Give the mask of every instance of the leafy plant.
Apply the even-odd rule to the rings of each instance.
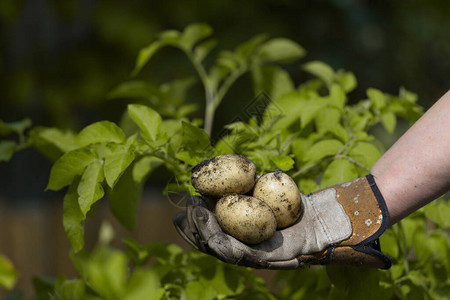
[[[20,142],[2,141],[0,155],[7,161],[14,151],[31,145],[54,162],[47,187],[49,191],[67,188],[63,203],[63,225],[72,247],[72,259],[80,274],[80,279],[59,278],[53,282],[40,282],[38,289],[56,299],[141,299],[143,294],[149,299],[208,299],[241,298],[271,299],[275,297],[267,288],[264,282],[248,269],[227,265],[196,251],[183,252],[178,246],[153,242],[142,246],[131,240],[125,240],[126,253],[112,248],[104,240],[90,253],[84,250],[84,222],[97,201],[107,197],[112,212],[124,227],[132,231],[136,226],[136,215],[143,186],[151,173],[163,167],[174,175],[176,184],[167,185],[165,192],[176,190],[196,194],[190,183],[190,169],[199,162],[212,156],[225,153],[238,153],[253,159],[260,174],[280,169],[292,176],[303,193],[366,175],[385,149],[370,131],[380,125],[389,133],[394,132],[398,117],[414,122],[422,113],[415,95],[402,87],[396,96],[372,88],[367,89],[365,100],[349,101],[357,83],[353,73],[343,70],[335,70],[323,62],[315,61],[302,64],[301,69],[313,76],[300,84],[295,84],[282,64],[292,63],[304,56],[305,52],[301,46],[289,39],[258,36],[229,51],[219,52],[211,67],[207,68],[205,59],[217,42],[210,38],[212,30],[207,24],[192,24],[181,32],[172,30],[162,32],[159,38],[140,51],[133,74],[135,79],[121,84],[108,95],[112,99],[127,99],[129,103],[120,124],[105,120],[91,124],[77,133],[51,128],[36,127],[24,133],[29,124],[24,120],[25,126],[2,124],[8,134],[16,132]],[[363,297],[403,299],[416,297],[444,298],[450,287],[448,278],[450,239],[445,229],[450,225],[441,212],[450,208],[448,202],[438,201],[391,228],[382,237],[382,248],[396,260],[390,271],[327,267],[314,267],[291,271],[279,271],[277,281],[281,287],[277,298],[300,299],[315,297],[319,299],[359,299]],[[205,93],[205,112],[202,120],[188,118],[196,106],[185,103],[187,91],[194,85],[194,79],[177,79],[159,86],[136,78],[156,52],[168,46],[180,49],[192,63]],[[255,96],[240,115],[225,126],[216,142],[211,139],[215,112],[230,88],[243,73],[251,74]]]

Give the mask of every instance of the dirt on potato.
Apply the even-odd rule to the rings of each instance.
[[[218,221],[222,229],[227,233],[246,244],[258,244],[272,237],[276,230],[277,225],[275,215],[271,208],[262,201],[251,196],[235,194],[228,194],[220,199],[217,203],[215,212]]]
[[[295,223],[301,215],[302,207],[301,196],[297,186],[290,176],[282,172],[278,171],[263,175],[256,182],[253,192],[253,197],[260,199],[270,206],[275,214],[278,228],[285,228]]]
[[[252,190],[255,183],[256,175],[256,165],[250,160],[243,156],[232,154],[225,154],[203,161],[191,169],[191,182],[197,192],[206,197],[219,198],[227,194],[232,193],[244,194]]]

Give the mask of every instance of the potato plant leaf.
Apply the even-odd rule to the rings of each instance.
[[[144,156],[135,162],[132,172],[132,176],[134,181],[138,183],[142,183],[147,176],[155,169],[163,164],[163,161],[159,158],[152,156]]]
[[[142,137],[151,141],[155,141],[160,130],[160,126],[162,121],[161,117],[156,111],[149,107],[144,105],[134,104],[130,104],[128,107],[128,113],[133,120],[138,126],[140,128]]]
[[[14,154],[17,146],[17,144],[13,141],[5,140],[7,141],[0,141],[0,162],[3,161],[9,161]]]
[[[396,126],[396,117],[394,113],[390,112],[385,112],[381,114],[381,121],[384,127],[388,133],[393,134]]]
[[[195,47],[194,52],[195,59],[200,62],[204,60],[206,57],[217,44],[218,43],[217,40],[213,39],[209,39],[202,42],[201,42]]]
[[[335,78],[335,71],[328,65],[320,61],[312,61],[303,65],[302,69],[307,72],[321,79],[327,86],[331,86]]]
[[[258,56],[260,60],[264,63],[268,62],[270,63],[274,62],[283,63],[287,63],[292,62],[304,56],[306,52],[303,47],[298,44],[290,39],[282,38],[275,38],[266,42],[259,47],[258,52]]]
[[[155,300],[163,299],[164,294],[164,290],[161,286],[161,284],[158,272],[156,269],[147,268],[145,269],[138,269],[134,272],[130,278],[127,283],[125,295],[122,300],[138,300],[142,299]]]
[[[260,93],[267,93],[271,100],[277,99],[283,95],[294,90],[294,84],[288,72],[287,72],[278,66],[274,65],[266,65],[252,68],[252,72],[254,83],[255,88],[255,92],[259,98]]]
[[[140,200],[143,182],[135,181],[133,177],[134,163],[132,163],[125,171],[115,184],[114,189],[108,189],[107,192],[111,211],[120,223],[129,230],[135,229],[137,221],[136,217],[138,206]]]
[[[104,193],[103,186],[102,188],[101,183],[104,179],[103,169],[103,165],[100,161],[96,160],[89,164],[84,171],[81,177],[77,190],[79,196],[78,200],[81,211],[85,217],[93,204],[101,198],[103,197]]]
[[[204,39],[208,37],[212,34],[213,30],[209,25],[202,23],[193,23],[195,24],[188,25],[184,30],[181,35],[179,42],[180,46],[187,51],[191,51],[194,45]]]
[[[76,135],[72,131],[66,130],[64,131],[56,128],[40,127],[36,127],[30,130],[30,135],[31,141],[34,147],[46,157],[53,162],[57,160],[60,156],[67,152],[74,150],[79,147],[75,143]]]
[[[109,187],[113,188],[116,182],[126,169],[132,162],[134,160],[135,156],[132,145],[115,145],[111,147],[111,152],[105,157],[104,166],[104,173],[106,181]]]
[[[291,157],[284,155],[278,155],[273,157],[272,156],[272,160],[277,167],[282,171],[288,171],[292,169],[294,165],[294,161]]]
[[[368,168],[371,168],[374,163],[380,158],[381,154],[380,150],[374,145],[371,143],[365,142],[362,142],[358,143],[350,150],[349,155],[362,164]]]
[[[112,142],[115,143],[123,143],[125,140],[125,135],[122,130],[115,123],[108,121],[101,121],[92,124],[84,128],[77,136],[74,142],[81,147],[83,147],[91,144]]]
[[[57,281],[55,285],[55,295],[57,295],[61,298],[58,299],[84,300],[88,298],[86,294],[86,288],[85,283],[81,280],[75,279],[71,279],[73,280],[64,280],[63,282]]]
[[[46,189],[55,190],[59,190],[64,187],[71,184],[75,176],[82,174],[87,165],[98,159],[97,155],[92,149],[86,148],[79,148],[66,153],[57,160],[51,168],[49,181]]]
[[[380,110],[385,107],[386,103],[386,99],[385,96],[380,90],[372,88],[369,88],[366,93],[370,100],[372,100],[373,104],[375,109]]]
[[[427,217],[444,229],[450,228],[450,217],[449,219],[450,211],[450,201],[446,201],[442,199],[433,202],[424,207],[424,212],[426,217]]]
[[[275,99],[269,104],[264,113],[263,119],[265,123],[269,122],[275,117],[280,115],[283,117],[278,120],[272,129],[277,129],[286,128],[290,126],[298,120],[305,108],[305,103],[307,106],[305,99],[304,94],[298,91],[292,91],[280,97]]]
[[[27,118],[21,120],[7,123],[0,120],[0,136],[8,135],[9,134],[13,132],[20,135],[24,133],[25,130],[29,128],[32,124],[31,119]]]
[[[9,259],[4,256],[5,255],[0,254],[0,288],[6,289],[9,290],[13,289],[18,279],[18,273],[14,268],[12,264]]]
[[[321,183],[321,187],[326,187],[341,183],[357,178],[358,174],[356,170],[355,165],[346,159],[344,158],[337,158],[332,161],[328,166],[325,171]]]
[[[93,253],[86,258],[82,259],[81,263],[83,271],[83,277],[86,282],[89,282],[89,287],[95,291],[102,299],[123,299],[126,288],[127,271],[128,267],[127,265],[128,261],[126,255],[118,250],[104,247],[98,247]]]
[[[63,226],[72,248],[75,253],[83,249],[84,245],[84,223],[85,217],[80,208],[78,200],[79,196],[77,191],[79,180],[78,176],[72,183],[69,188],[65,195],[63,202]]]
[[[333,139],[329,139],[327,140],[323,140],[318,142],[314,144],[307,150],[303,159],[307,163],[315,163],[320,161],[327,156],[331,156],[335,155],[342,149],[343,145],[339,140]]]

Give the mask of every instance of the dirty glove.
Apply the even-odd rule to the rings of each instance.
[[[382,196],[376,185],[373,176],[368,176],[334,186],[306,195],[302,195],[303,214],[295,224],[287,228],[278,231],[269,239],[257,245],[246,245],[224,232],[219,225],[214,214],[203,199],[199,197],[191,197],[188,202],[186,211],[181,212],[174,216],[173,221],[177,230],[186,241],[199,250],[216,257],[223,261],[234,264],[256,268],[279,269],[293,269],[306,265],[329,264],[352,266],[374,267],[388,269],[391,265],[391,259],[381,252],[378,238],[386,230],[388,223],[388,217],[386,205]]]

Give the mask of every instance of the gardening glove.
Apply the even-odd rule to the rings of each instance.
[[[372,175],[334,186],[306,195],[302,195],[303,214],[295,224],[287,228],[278,231],[269,239],[257,245],[246,245],[224,232],[219,225],[214,214],[204,199],[195,196],[189,199],[186,210],[175,215],[173,219],[176,229],[185,240],[199,250],[216,257],[225,262],[255,268],[278,269],[294,269],[306,265],[329,264],[349,266],[357,266],[381,268],[388,269],[391,265],[391,259],[382,253],[379,244],[379,236],[386,230],[388,223],[388,217],[386,205]]]

